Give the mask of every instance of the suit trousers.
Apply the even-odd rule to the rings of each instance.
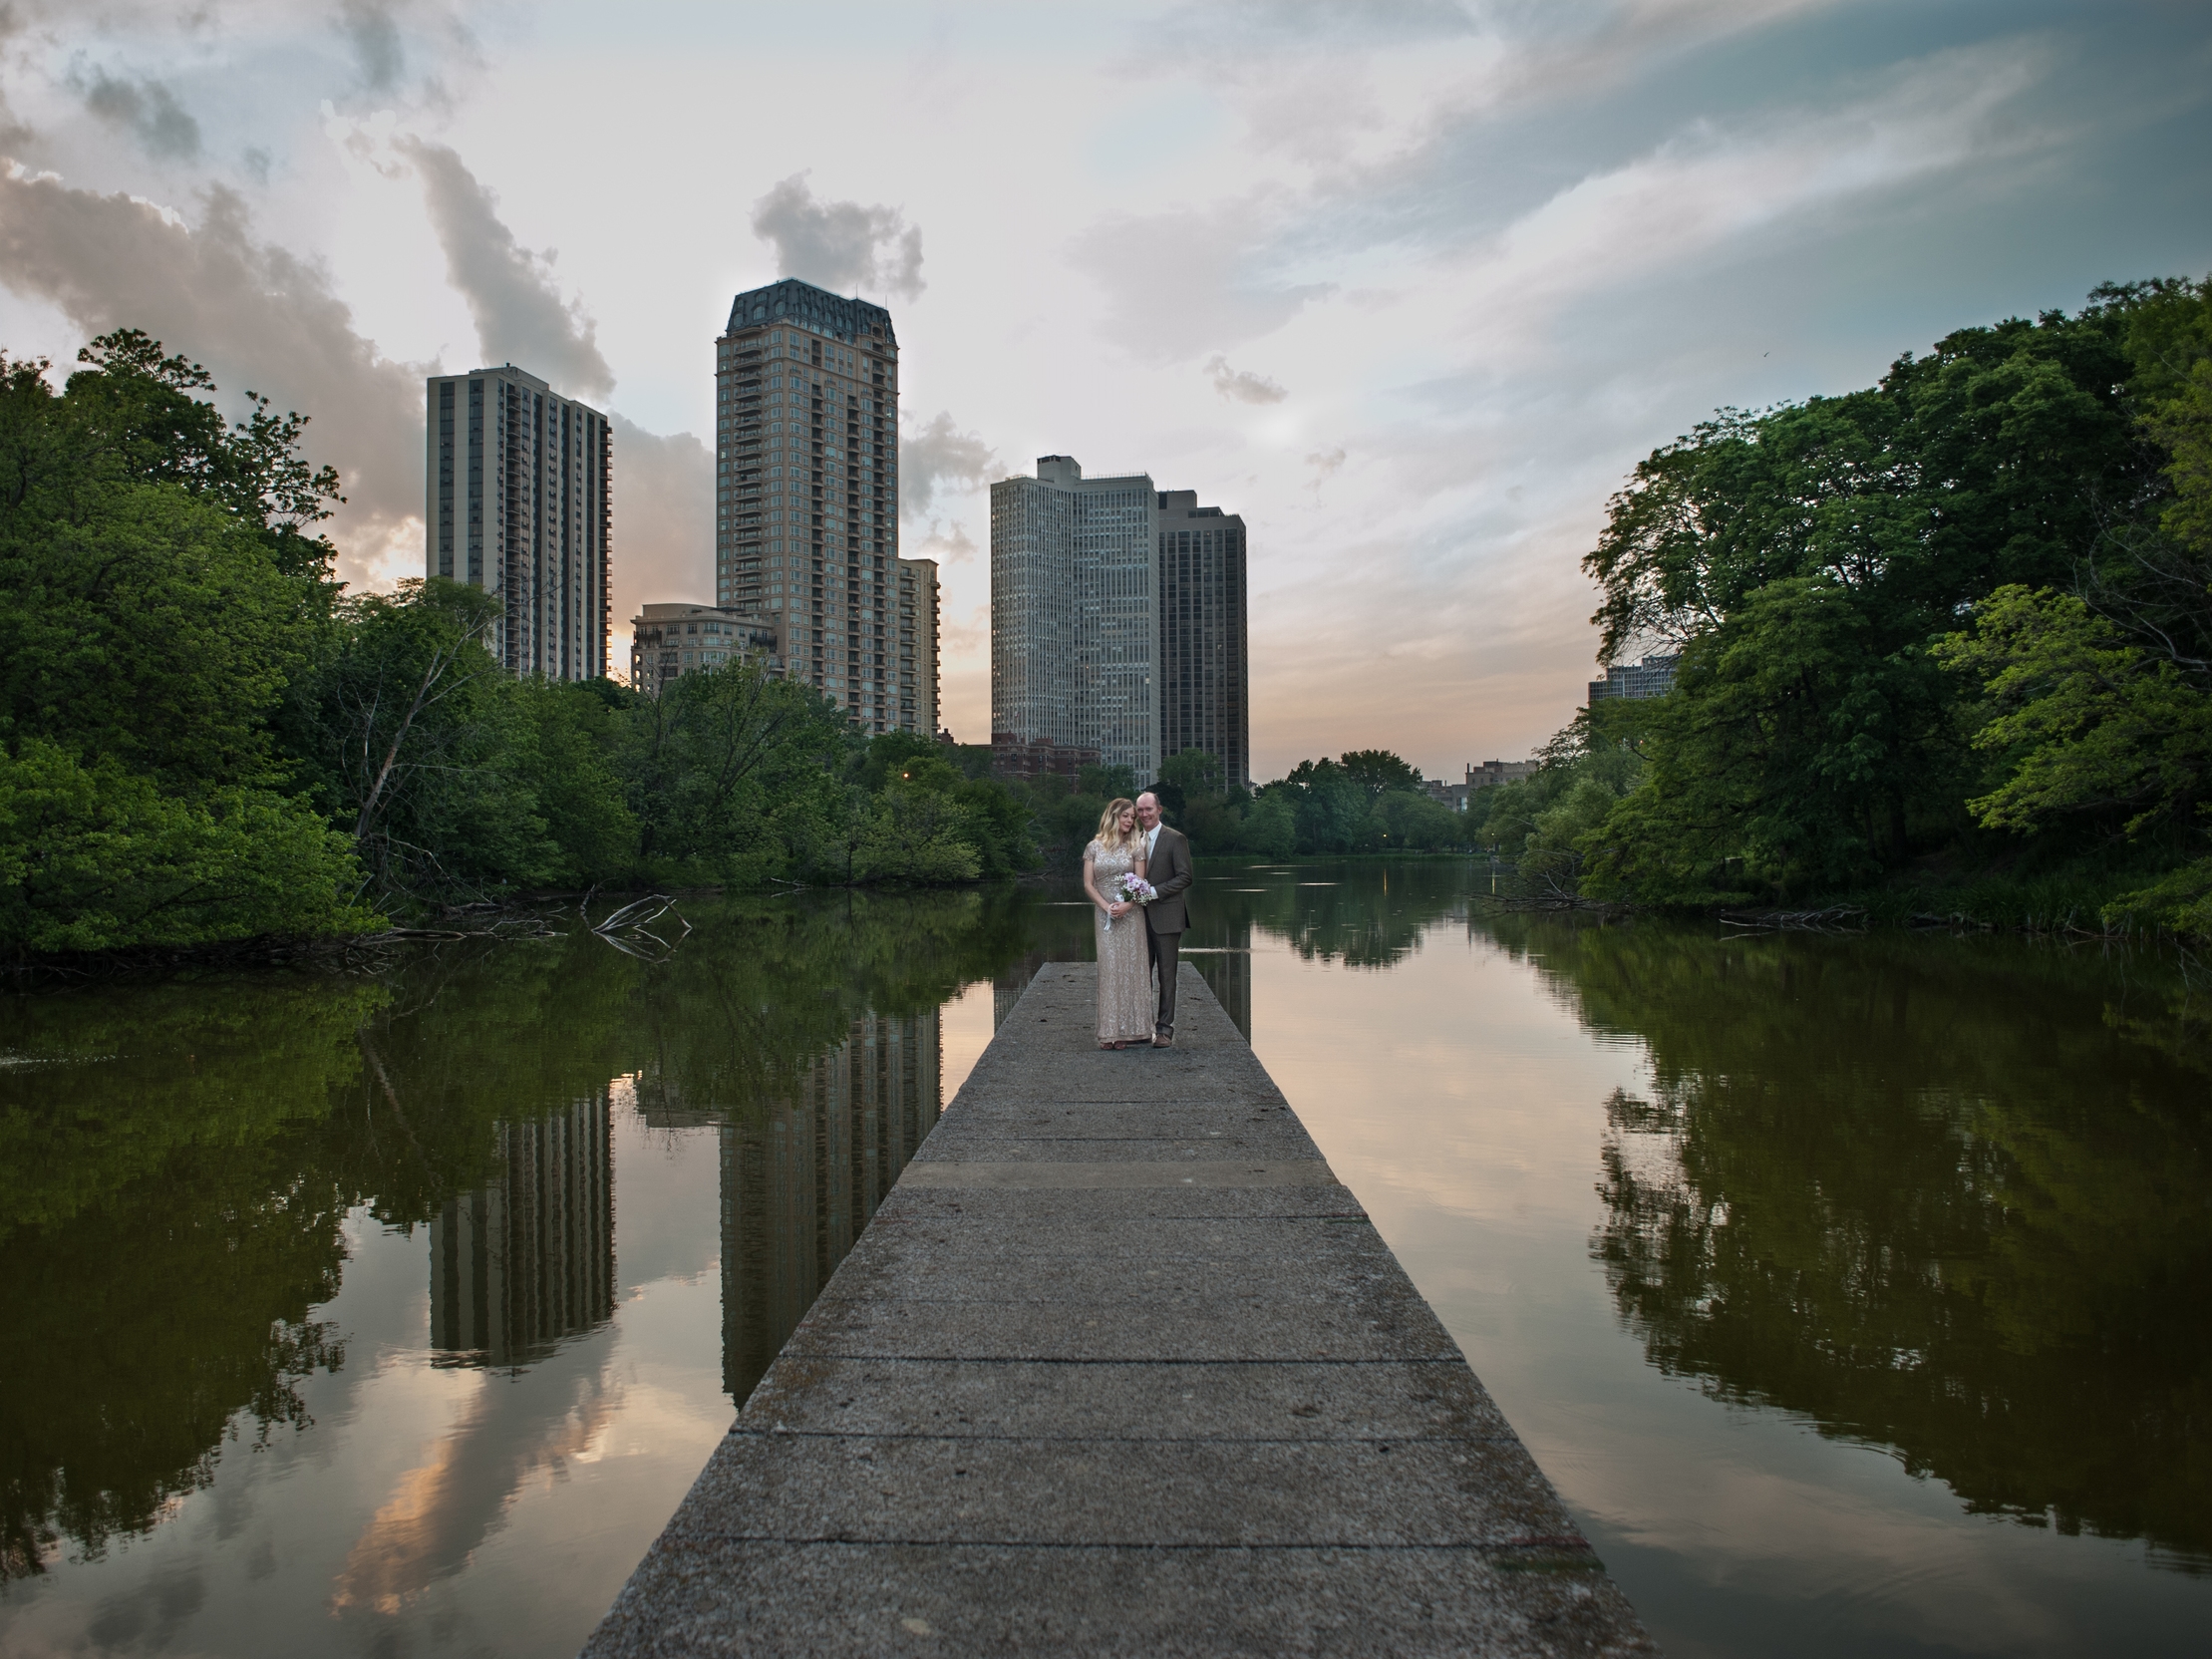
[[[1146,929],[1152,965],[1157,976],[1158,1005],[1155,1023],[1157,1028],[1172,1034],[1175,1022],[1180,932],[1156,932]]]

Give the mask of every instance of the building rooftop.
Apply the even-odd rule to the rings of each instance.
[[[787,323],[808,328],[827,337],[848,341],[877,340],[895,353],[896,341],[889,310],[854,297],[848,299],[792,277],[736,295],[726,332],[775,323]]]

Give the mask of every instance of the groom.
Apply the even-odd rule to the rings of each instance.
[[[1157,977],[1158,998],[1153,1047],[1171,1048],[1175,1016],[1179,942],[1187,924],[1186,890],[1192,883],[1193,873],[1188,841],[1180,832],[1162,823],[1157,795],[1149,790],[1136,798],[1136,813],[1145,840],[1146,878],[1158,896],[1144,908],[1150,957]]]

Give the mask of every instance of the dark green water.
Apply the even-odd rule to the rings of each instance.
[[[1702,927],[1589,925],[1485,910],[1486,872],[1449,862],[1238,865],[1203,871],[1193,959],[1369,1208],[1671,1653],[2200,1653],[2212,1602],[2212,1045],[2174,962],[1991,938],[1718,938]],[[1040,962],[1089,953],[1088,912],[1058,890],[686,902],[691,931],[660,961],[629,955],[579,929],[553,940],[452,947],[375,978],[241,977],[59,991],[0,1002],[0,1648],[12,1653],[571,1653]]]

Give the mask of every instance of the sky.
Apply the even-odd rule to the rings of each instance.
[[[614,418],[616,662],[639,603],[712,597],[713,348],[735,293],[790,274],[889,306],[902,350],[902,552],[942,564],[942,719],[966,743],[989,734],[988,484],[1065,453],[1094,473],[1140,471],[1247,520],[1254,777],[1357,747],[1393,748],[1433,778],[1528,753],[1569,720],[1596,668],[1595,594],[1579,563],[1636,461],[1712,413],[1852,390],[1955,328],[2078,305],[2097,282],[2212,271],[2212,5],[1913,0],[1238,0],[1085,8],[982,4],[455,4],[448,0],[215,0],[171,5],[6,0],[0,28],[0,349],[66,368],[85,338],[127,324],[207,365],[233,409],[248,388],[311,416],[309,457],[339,467],[350,499],[331,527],[347,581],[378,588],[423,571],[423,377],[509,359]]]

